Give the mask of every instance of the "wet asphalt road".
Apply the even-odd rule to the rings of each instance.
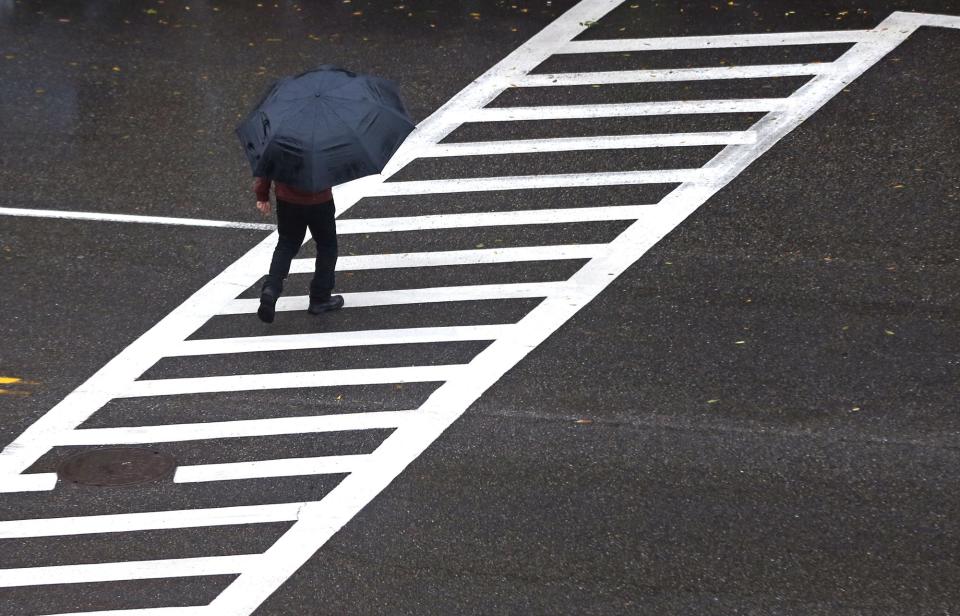
[[[960,615],[960,419],[956,404],[960,374],[960,129],[960,31],[926,28],[915,34],[735,179],[508,374],[260,608],[257,614],[901,614]],[[0,2],[0,206],[256,221],[247,168],[231,129],[270,80],[324,61],[396,79],[415,120],[422,119],[568,7],[573,2],[354,2],[346,3],[141,3]],[[265,236],[264,232],[0,217],[2,332],[0,374],[29,380],[0,396],[0,443],[6,444],[133,340]],[[894,9],[960,14],[956,2],[686,3],[629,1],[586,33],[584,39],[873,27]],[[123,489],[73,489],[0,497],[2,519],[315,499],[336,485],[334,476]],[[286,528],[280,524],[206,530],[0,541],[0,568],[96,562],[109,550],[134,560],[262,551]],[[223,579],[183,579],[0,590],[0,615],[104,609],[207,602]],[[429,392],[415,383],[399,393],[377,386],[305,391],[295,403],[276,409],[269,394],[229,394],[192,404],[163,401],[170,423],[294,415],[326,409],[373,410],[404,396],[413,405]],[[664,187],[537,191],[534,202],[437,196],[392,201],[362,200],[346,217],[646,201]],[[478,238],[455,231],[434,236],[350,237],[343,252],[466,248],[479,241],[518,244],[605,241],[620,231],[617,222],[581,228],[525,228]],[[377,446],[364,435],[341,434],[169,449],[188,462],[327,455]],[[358,310],[333,329],[444,324],[459,311],[476,310],[476,322],[499,322],[526,307],[502,302],[494,305]],[[519,157],[514,173],[558,173],[614,166],[701,164],[711,148],[688,148],[659,161],[606,154]],[[302,314],[267,328],[249,317],[217,317],[198,336],[302,332]],[[401,178],[504,174],[495,160],[439,161],[403,170]],[[156,402],[131,400],[96,413],[88,425],[114,425],[156,414]],[[564,93],[566,103],[648,100],[663,93],[614,87]],[[673,118],[608,121],[606,130],[626,133],[679,130]],[[412,351],[427,361],[447,364],[477,351],[461,342]],[[609,58],[556,59],[542,70],[617,70]],[[392,272],[399,287],[457,284],[440,272]],[[713,83],[671,93],[671,97],[736,96],[737,85]],[[511,138],[549,137],[569,125],[507,126]],[[738,130],[754,120],[719,116],[695,130]],[[182,376],[197,367],[185,360],[156,366],[154,377]],[[479,266],[473,277],[513,281],[510,267]],[[339,279],[344,291],[376,284],[373,271]],[[496,104],[545,104],[552,93],[531,92]],[[250,368],[212,358],[203,368],[216,375]],[[471,126],[451,140],[505,138]],[[693,60],[682,54],[651,59],[648,68]],[[570,276],[558,263],[536,274],[545,280]],[[50,470],[68,451],[54,450],[35,469]],[[762,53],[743,51],[736,63],[770,62]],[[346,353],[335,358],[347,368],[362,361]],[[382,366],[403,362],[386,349]],[[771,79],[769,97],[785,85]]]

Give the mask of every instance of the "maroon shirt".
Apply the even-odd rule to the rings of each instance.
[[[318,204],[327,202],[333,199],[332,191],[329,188],[323,191],[312,193],[301,191],[281,182],[274,182],[276,198],[283,201],[297,204],[308,205]],[[271,180],[267,178],[260,177],[256,177],[253,186],[258,201],[268,201],[270,192]]]

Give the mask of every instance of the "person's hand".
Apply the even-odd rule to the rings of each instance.
[[[257,201],[256,207],[265,217],[271,213],[271,205],[270,201]]]

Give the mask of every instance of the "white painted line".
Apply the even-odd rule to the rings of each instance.
[[[506,154],[639,148],[686,147],[753,143],[756,137],[749,131],[736,131],[732,132],[710,132],[636,135],[620,135],[542,139],[532,139],[504,141],[468,142],[440,144],[424,151],[423,158],[497,155]],[[340,221],[346,223],[354,219]]]
[[[0,521],[0,539],[58,536],[144,531],[151,530],[255,524],[292,521],[296,520],[298,510],[303,506],[302,502],[275,504],[133,513],[4,521]]]
[[[395,182],[381,184],[375,190],[374,196],[390,196],[514,190],[523,190],[547,188],[604,186],[709,181],[711,175],[700,169],[667,169],[663,170],[650,170],[544,175],[487,177]]]
[[[337,260],[337,271],[353,271],[401,268],[503,263],[533,261],[544,261],[578,259],[588,259],[605,249],[605,244],[573,244],[561,245],[477,249],[450,251],[342,256]],[[313,273],[315,265],[314,259],[309,258],[293,259],[290,274]]]
[[[56,473],[32,473],[30,474],[4,476],[0,476],[0,493],[28,492],[39,491],[47,491],[55,488],[57,481],[57,477]]]
[[[275,477],[350,473],[364,468],[371,460],[368,454],[278,459],[246,462],[184,466],[177,469],[174,478],[175,483],[186,483],[220,481]]]
[[[741,113],[763,113],[785,109],[790,105],[788,98],[759,98],[752,99],[704,100],[578,105],[558,105],[523,107],[490,107],[462,112],[458,118],[459,122],[493,122],[568,119],[690,114]]]
[[[854,43],[871,39],[871,32],[864,30],[840,30],[821,32],[799,32],[744,34],[636,39],[616,39],[571,41],[558,50],[558,54],[600,53],[665,50],[673,50],[796,45],[811,45],[841,43]]]
[[[306,434],[360,430],[396,428],[411,417],[417,411],[407,410],[313,416],[277,418],[148,426],[87,429],[78,429],[65,434],[62,444],[71,446],[149,444],[154,443],[293,434]]]
[[[272,224],[235,222],[213,220],[152,216],[86,212],[0,207],[0,215],[24,217],[32,217],[110,222],[119,222],[153,224],[205,227],[264,230],[271,231],[275,230],[276,226]]]
[[[657,69],[545,74],[529,74],[513,80],[508,85],[515,87],[541,87],[644,83],[676,82],[708,80],[747,79],[816,75],[832,70],[832,63],[813,62],[788,64],[729,66],[718,66],[694,68]]]
[[[915,28],[926,26],[960,29],[960,16],[954,15],[901,12],[897,12],[892,15],[896,15],[902,25],[896,26],[902,29],[909,27]],[[882,30],[882,22],[876,30]]]
[[[359,234],[458,228],[554,224],[603,221],[634,220],[641,217],[657,205],[624,205],[619,206],[577,207],[568,208],[434,215],[382,218],[350,219],[338,224],[338,235]]]
[[[445,381],[464,369],[467,365],[437,365],[367,369],[356,369],[264,374],[247,374],[205,377],[194,377],[135,381],[116,394],[116,397],[135,397],[276,389],[396,383]]]
[[[370,307],[392,305],[421,304],[449,302],[531,298],[544,297],[556,293],[562,293],[565,287],[563,282],[522,283],[460,286],[349,293],[342,293],[345,300],[345,308]],[[256,312],[259,306],[259,299],[237,299],[227,305],[218,313],[222,315],[251,314]],[[276,304],[276,311],[300,311],[308,308],[309,299],[306,295],[281,297]]]
[[[202,606],[173,607],[126,609],[99,611],[90,611],[65,613],[47,615],[50,616],[202,616],[210,612],[209,606]]]
[[[497,324],[493,325],[478,325],[389,329],[264,336],[190,340],[172,346],[168,352],[168,356],[192,356],[306,349],[313,349],[380,345],[417,344],[447,342],[491,340],[510,333],[513,324]]]
[[[260,555],[256,554],[243,555],[121,562],[53,566],[15,569],[0,569],[0,588],[27,586],[102,582],[124,580],[134,580],[234,574],[241,573],[256,562]]]

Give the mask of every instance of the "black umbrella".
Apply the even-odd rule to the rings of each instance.
[[[255,176],[266,177],[305,191],[316,192],[355,179],[380,172],[414,127],[400,99],[397,86],[392,82],[375,77],[362,75],[328,65],[290,77],[286,77],[273,84],[260,102],[236,129]]]

